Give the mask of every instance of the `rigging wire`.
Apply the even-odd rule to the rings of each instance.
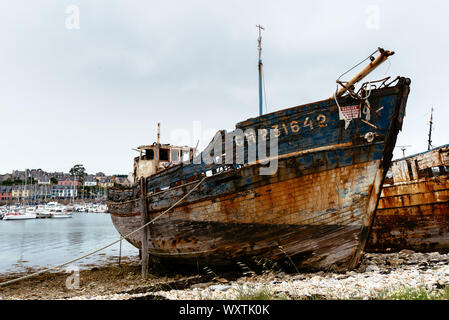
[[[342,74],[338,77],[337,82],[339,81],[341,77],[348,73],[360,65],[367,60],[370,59],[372,60],[372,56],[377,52],[380,50],[378,49],[377,49],[366,58],[348,70]]]

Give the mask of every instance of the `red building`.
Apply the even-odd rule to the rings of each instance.
[[[76,180],[72,177],[66,177],[66,178],[58,180],[58,185],[63,186],[80,186],[82,185],[80,181]]]
[[[0,201],[8,201],[12,200],[12,187],[8,186],[1,186],[0,189]]]

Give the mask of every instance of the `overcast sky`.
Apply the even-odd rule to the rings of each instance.
[[[240,1],[106,1],[16,0],[0,2],[0,38],[2,43],[0,53],[0,173],[10,172],[14,169],[39,168],[49,171],[69,171],[74,164],[83,163],[88,173],[126,174],[132,170],[132,158],[137,154],[132,148],[156,141],[157,122],[161,122],[161,143],[178,143],[183,131],[185,143],[195,146],[194,130],[201,131],[200,149],[209,143],[216,129],[233,130],[235,123],[258,115],[257,50],[257,24],[263,25],[263,57],[268,112],[327,98],[335,91],[335,81],[339,75],[366,57],[379,46],[397,52],[366,80],[402,75],[412,79],[403,131],[399,135],[397,145],[412,145],[405,150],[407,155],[427,150],[427,139],[430,110],[434,106],[433,144],[437,146],[449,143],[449,106],[444,101],[447,91],[449,40],[448,1]],[[394,157],[399,157],[403,152],[397,147]],[[79,8],[79,28],[77,28],[76,12]]]

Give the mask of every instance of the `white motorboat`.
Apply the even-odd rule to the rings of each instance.
[[[58,208],[53,208],[55,209],[50,209],[50,213],[52,218],[72,218],[72,214],[69,212],[62,210],[64,209]]]
[[[108,209],[107,205],[99,205],[98,210],[98,212],[104,213],[108,213]]]
[[[4,217],[3,220],[16,220],[35,219],[37,217],[35,212],[24,210],[26,209],[22,209],[20,210],[12,210],[7,212]]]
[[[49,209],[44,205],[45,206],[38,206],[36,210],[37,218],[51,218],[51,213]]]

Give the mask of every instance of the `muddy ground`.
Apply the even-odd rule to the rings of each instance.
[[[84,270],[79,271],[79,277],[64,270],[43,274],[5,286],[0,286],[0,299],[30,299],[34,300],[73,299],[87,300],[91,299],[110,300],[145,299],[149,300],[166,299],[187,299],[191,300],[210,299],[338,299],[378,299],[387,298],[400,290],[409,288],[422,290],[419,294],[425,293],[428,297],[439,295],[443,292],[449,293],[449,254],[431,253],[417,253],[405,250],[398,253],[379,254],[369,253],[365,254],[359,266],[354,270],[343,273],[322,272],[306,273],[293,273],[273,268],[254,270],[244,264],[241,268],[225,272],[204,268],[198,272],[182,273],[167,270],[157,266],[150,268],[148,279],[141,279],[141,269],[138,257],[124,257],[119,267],[117,260],[100,266],[89,266]],[[0,282],[18,278],[26,273],[0,275]]]

